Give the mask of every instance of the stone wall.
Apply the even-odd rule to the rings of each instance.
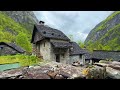
[[[37,51],[38,52],[39,52],[42,57],[43,55],[43,59],[46,60],[52,61],[56,61],[56,56],[54,52],[54,50],[55,50],[50,42],[51,41],[64,42],[68,42],[66,41],[61,40],[49,39],[51,40],[47,39],[42,41],[35,43],[37,44],[33,44],[33,48],[35,49],[36,47]],[[65,54],[60,54],[60,62],[63,63],[68,63],[69,61],[69,49],[66,49],[64,53]],[[34,50],[33,53],[34,54],[35,54]]]
[[[43,56],[43,59],[46,60],[52,60],[51,57],[51,45],[49,41],[50,40],[44,40],[40,42],[41,43],[37,45],[38,50],[39,49],[41,56]]]
[[[73,55],[69,57],[71,58],[70,59],[69,64],[73,64],[71,63],[78,61],[81,63],[79,64],[85,64],[85,62],[84,55],[79,56],[81,55]]]
[[[0,45],[2,47],[4,47],[0,49],[0,55],[11,55],[19,53],[18,52],[10,47],[6,45]]]
[[[62,63],[66,63],[64,64],[68,63],[69,59],[69,49],[68,49],[63,53],[65,54],[60,54],[60,62]],[[53,47],[51,44],[51,59],[54,61],[56,61],[56,58]],[[68,41],[58,40],[52,39],[49,41],[54,42],[52,41],[61,42],[66,42]]]

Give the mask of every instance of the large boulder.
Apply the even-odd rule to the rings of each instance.
[[[120,70],[113,69],[112,67],[106,67],[107,76],[113,79],[120,79]]]
[[[83,70],[83,74],[87,75],[86,76],[86,79],[103,79],[107,77],[106,75],[106,71],[105,67],[95,66],[91,68],[87,68]]]

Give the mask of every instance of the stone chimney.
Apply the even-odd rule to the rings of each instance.
[[[39,21],[40,26],[41,25],[44,25],[45,22],[43,21]]]

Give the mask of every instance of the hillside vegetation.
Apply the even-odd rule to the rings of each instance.
[[[11,42],[15,42],[16,43],[24,49],[29,52],[31,52],[31,44],[30,42],[31,38],[31,34],[32,36],[31,32],[24,27],[22,27],[24,26],[15,21],[6,14],[1,11],[0,12],[0,42],[6,42],[10,43]],[[22,38],[23,38],[22,35],[24,36],[25,39],[22,39],[22,41],[19,40]],[[19,38],[19,39],[17,38],[18,36]]]
[[[103,21],[97,25],[96,26],[93,30],[92,29],[85,41],[85,44],[88,49],[93,50],[93,49],[100,50],[120,50],[120,11],[115,11],[117,12],[114,12]]]

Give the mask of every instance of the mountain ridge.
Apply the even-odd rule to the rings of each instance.
[[[93,50],[93,49],[100,50],[120,50],[120,45],[119,47],[120,41],[119,43],[120,39],[120,36],[119,38],[120,33],[119,28],[120,30],[120,11],[116,11],[114,12],[110,15],[104,20],[97,25],[91,30],[86,39],[85,42],[86,47],[87,47]]]

